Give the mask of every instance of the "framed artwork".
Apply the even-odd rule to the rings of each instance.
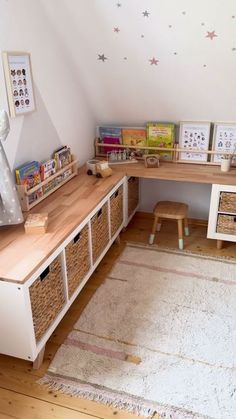
[[[226,152],[232,153],[232,154],[236,152],[236,123],[232,123],[216,122],[214,125],[213,139],[212,148],[213,151],[222,151],[222,154],[218,154],[212,155],[212,162],[220,164],[222,155]],[[235,158],[233,162],[231,163],[235,164],[236,162],[236,155]]]
[[[186,149],[186,152],[179,152],[179,160],[184,161],[202,162],[206,162],[208,157],[208,153],[201,153],[200,151],[196,153],[192,153],[191,150],[197,149],[198,150],[207,151],[209,148],[210,131],[211,123],[209,122],[187,121],[180,121],[179,142],[179,148]]]
[[[2,52],[3,60],[3,64],[7,91],[10,115],[13,117],[29,113],[35,110],[35,101],[33,88],[32,69],[31,70],[30,54],[25,52]]]

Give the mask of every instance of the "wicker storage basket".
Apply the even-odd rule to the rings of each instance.
[[[29,288],[31,303],[36,342],[42,337],[53,322],[63,307],[65,302],[64,288],[61,270],[61,266],[59,257],[57,257],[42,273],[33,283]]]
[[[74,292],[89,270],[90,268],[89,245],[88,225],[86,225],[74,238],[65,248],[66,256],[67,273],[68,281],[68,287],[69,297],[71,297]]]
[[[139,202],[139,178],[134,177],[130,177],[128,181],[128,217],[130,217],[132,213],[133,213]]]
[[[110,206],[111,226],[111,235],[113,238],[113,236],[117,231],[121,225],[123,221],[123,185],[121,185],[115,193],[111,196],[110,201]]]
[[[218,233],[231,234],[233,235],[236,234],[236,216],[230,215],[226,215],[220,214],[218,217],[217,227],[217,231]]]
[[[91,222],[92,244],[92,248],[93,262],[95,262],[103,251],[107,245],[109,241],[109,237],[108,214],[108,205],[107,203],[102,206],[102,208],[92,217]]]
[[[222,192],[221,191],[220,198],[219,211],[229,212],[230,213],[236,213],[236,193]]]

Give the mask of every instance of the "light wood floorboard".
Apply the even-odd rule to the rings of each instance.
[[[82,311],[106,276],[127,242],[147,243],[151,229],[153,220],[150,215],[141,213],[136,215],[127,228],[121,235],[121,243],[113,245],[96,270],[53,334],[46,346],[44,361],[40,369],[34,371],[30,362],[10,357],[0,354],[0,419],[15,418],[26,419],[77,418],[86,419],[97,418],[110,419],[115,417],[119,419],[131,419],[136,417],[128,413],[93,402],[81,399],[50,390],[43,386],[38,385],[36,381],[44,375],[54,355],[72,328]],[[199,224],[190,224],[190,236],[185,238],[185,248],[192,251],[215,256],[228,256],[236,258],[236,243],[225,242],[221,251],[217,249],[215,240],[206,240],[206,226]],[[161,232],[156,235],[155,243],[165,247],[172,247],[177,248],[178,244],[177,226],[175,222],[165,221],[162,226]]]

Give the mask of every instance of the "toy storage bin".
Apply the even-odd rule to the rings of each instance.
[[[92,218],[91,221],[92,244],[92,246],[93,263],[96,263],[95,262],[101,254],[109,242],[109,236],[108,213],[108,205],[106,202],[97,212]]]
[[[220,214],[218,215],[217,228],[217,233],[232,234],[236,234],[236,215],[226,215]]]
[[[67,271],[68,287],[69,297],[71,297],[78,286],[83,279],[90,268],[89,245],[89,238],[88,225],[86,225],[74,238],[65,248],[66,258]]]
[[[39,341],[40,339],[51,325],[65,304],[65,298],[63,280],[59,255],[41,274],[32,284],[29,288],[32,312],[35,335],[36,341]]]
[[[222,192],[221,192],[220,196],[219,211],[227,212],[230,213],[236,213],[236,193]]]
[[[128,217],[130,217],[135,210],[139,202],[139,178],[135,177],[130,177],[128,180]]]
[[[123,221],[123,185],[121,185],[110,198],[110,207],[111,227],[111,238],[115,234],[121,225]]]

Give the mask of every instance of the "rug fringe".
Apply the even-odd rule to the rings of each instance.
[[[97,402],[119,409],[123,409],[131,413],[135,414],[139,416],[144,416],[148,419],[152,419],[155,413],[157,413],[155,407],[145,406],[145,401],[137,400],[137,401],[133,398],[124,395],[120,396],[111,392],[97,389],[82,383],[81,384],[77,383],[74,386],[73,383],[63,383],[57,378],[56,380],[48,375],[47,375],[37,381],[38,384],[45,385],[52,390],[56,391],[60,391],[67,394],[74,396],[80,397],[85,399]],[[167,419],[168,419],[168,416],[164,416]],[[161,418],[163,416],[158,416]]]

